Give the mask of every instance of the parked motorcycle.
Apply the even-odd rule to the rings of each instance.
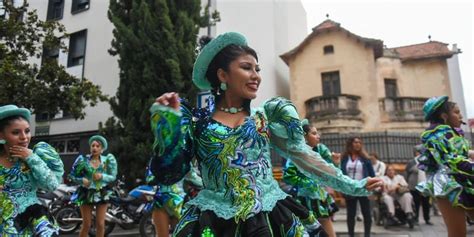
[[[124,229],[132,229],[137,225],[141,225],[141,221],[146,214],[151,211],[153,203],[153,197],[156,191],[154,187],[149,185],[139,185],[128,193],[128,196],[124,198],[112,198],[111,203],[115,208],[109,208],[108,213],[112,214],[115,219],[114,220],[118,225]],[[140,232],[141,236],[149,236],[150,232],[154,237],[154,228],[145,228],[140,228]]]
[[[72,186],[68,186],[64,184],[60,184],[58,188],[53,191],[47,191],[39,189],[36,193],[40,204],[48,208],[48,209],[51,214],[55,212],[57,210],[58,206],[57,207],[58,200],[73,193],[76,189],[78,187]]]
[[[114,194],[110,200],[105,219],[106,224],[105,235],[110,234],[117,224],[124,229],[131,229],[140,223],[141,218],[148,208],[146,208],[148,201],[153,199],[154,190],[152,186],[145,185],[141,185],[133,189],[127,194],[124,190],[124,181],[118,180],[112,188]],[[82,218],[80,214],[80,208],[70,201],[70,196],[62,199],[62,205],[58,199],[57,205],[61,207],[52,215],[56,218],[62,234],[67,234],[74,233],[79,228],[82,223]],[[93,211],[93,217],[90,230],[89,231],[89,236],[96,236],[95,215],[95,211]],[[151,195],[151,197],[145,197]]]

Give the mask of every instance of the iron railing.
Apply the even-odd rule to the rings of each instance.
[[[392,98],[388,97],[379,99],[380,109],[387,114],[390,121],[423,121],[423,106],[427,98],[419,97],[394,97]]]
[[[360,114],[359,106],[358,105],[360,98],[360,96],[344,94],[339,95],[331,96],[321,96],[313,97],[309,99],[305,102],[306,109],[306,113],[308,118],[322,119],[326,116],[339,116],[344,115],[355,116]]]

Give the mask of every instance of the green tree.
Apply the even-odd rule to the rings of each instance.
[[[196,94],[191,78],[199,27],[208,25],[219,16],[215,12],[211,14],[207,11],[201,16],[200,0],[110,0],[108,16],[115,27],[113,32],[114,36],[110,53],[117,56],[120,69],[120,84],[116,96],[111,99],[110,103],[115,116],[111,118],[106,122],[101,131],[110,139],[110,151],[117,156],[121,173],[126,174],[128,180],[133,180],[138,177],[143,177],[147,162],[151,156],[151,149],[153,136],[150,129],[149,109],[155,98],[165,92],[174,91],[180,92],[180,96],[193,100]]]
[[[60,38],[67,37],[64,26],[54,21],[43,21],[38,18],[36,10],[30,11],[25,0],[21,6],[13,6],[12,1],[6,0],[2,5],[0,20],[0,105],[13,104],[28,108],[34,113],[47,113],[52,115],[56,114],[61,110],[67,112],[76,119],[83,119],[85,115],[84,109],[87,105],[94,106],[100,101],[106,101],[107,97],[101,93],[99,86],[84,78],[78,78],[66,73],[64,66],[58,64],[57,59],[43,58],[41,65],[31,63],[30,58],[41,58],[44,52],[48,52],[52,50],[67,50]]]

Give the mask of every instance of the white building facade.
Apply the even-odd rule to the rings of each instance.
[[[253,1],[245,0],[241,1],[231,0],[203,0],[202,5],[210,4],[211,9],[219,11],[222,20],[209,29],[212,36],[229,31],[235,31],[240,32],[247,36],[250,46],[256,50],[259,56],[259,63],[263,69],[261,73],[263,80],[259,91],[259,95],[253,106],[257,106],[265,100],[273,96],[279,95],[288,97],[289,93],[288,84],[288,68],[277,56],[296,46],[306,35],[306,13],[301,2],[296,0],[271,0]],[[102,92],[110,96],[115,96],[119,83],[119,70],[117,58],[110,55],[107,50],[111,48],[113,25],[107,17],[109,1],[103,0],[29,0],[30,9],[36,9],[40,19],[56,20],[65,26],[67,31],[71,36],[63,41],[70,50],[66,53],[60,52],[55,56],[69,73],[78,77],[84,77],[101,86]],[[74,158],[80,152],[88,152],[87,138],[98,131],[98,124],[113,116],[109,104],[103,102],[94,107],[86,107],[86,115],[84,120],[75,120],[66,116],[58,115],[54,118],[42,118],[38,115],[32,125],[32,131],[35,138],[48,141],[57,148],[64,159]],[[202,29],[200,34],[207,34],[208,29]],[[37,63],[41,61],[31,59]]]

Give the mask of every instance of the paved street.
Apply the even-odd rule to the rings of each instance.
[[[398,227],[392,227],[385,229],[381,226],[372,225],[372,237],[442,237],[447,237],[447,231],[441,216],[432,216],[431,219],[434,225],[430,226],[426,225],[422,219],[420,219],[420,224],[415,226],[413,229],[409,229],[407,225]],[[337,214],[335,223],[334,221],[335,228],[339,237],[347,237],[346,213],[346,209],[342,208]],[[138,228],[131,230],[123,231],[120,227],[116,227],[110,236],[121,237],[126,237],[139,236]],[[358,221],[356,224],[356,237],[363,237],[363,222]],[[474,226],[468,226],[468,232],[467,236],[474,236]],[[68,237],[77,237],[77,233],[73,235],[62,235]]]
[[[431,226],[424,224],[424,220],[421,217],[419,225],[415,225],[414,229],[409,229],[408,225],[395,227],[389,227],[388,229],[384,229],[383,226],[378,226],[373,224],[371,229],[372,237],[384,236],[385,237],[447,237],[447,230],[441,216],[431,216],[431,220],[434,225]],[[337,236],[342,237],[348,236],[347,232],[346,215],[346,209],[341,209],[336,216],[336,220],[334,224],[337,232]],[[357,233],[356,236],[361,237],[363,236],[363,222],[357,221],[355,231]],[[468,226],[468,232],[467,236],[474,236],[474,226]]]

